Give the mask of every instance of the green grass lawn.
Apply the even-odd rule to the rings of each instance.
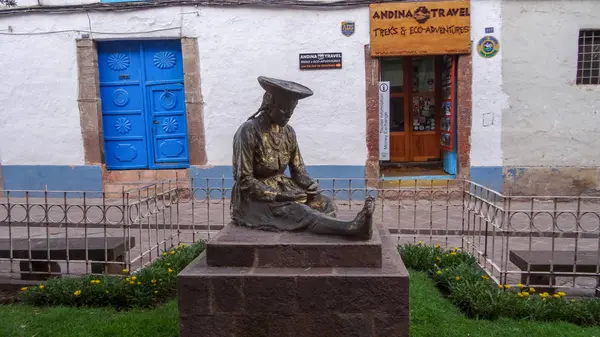
[[[0,306],[0,336],[16,337],[20,336],[37,337],[55,336],[68,337],[124,336],[128,337],[155,336],[174,337],[178,335],[177,301],[172,301],[156,310],[121,312],[105,309],[54,308],[46,309],[17,305]],[[481,336],[490,337],[498,336],[555,337],[600,337],[600,328],[582,328],[571,324],[530,322],[509,320],[487,321],[476,321],[465,318],[451,303],[442,298],[432,282],[422,272],[411,272],[411,337],[442,337],[446,336],[471,337]]]

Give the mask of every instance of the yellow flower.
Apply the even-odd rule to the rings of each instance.
[[[531,293],[535,293],[536,292],[535,288],[531,287],[529,289],[530,294]]]
[[[461,277],[457,276],[455,277],[456,281],[459,281],[461,279],[459,278]]]
[[[182,247],[188,246],[184,243],[181,243],[181,247],[184,248]]]
[[[446,257],[449,257],[449,254],[445,254]]]
[[[93,284],[100,284],[100,280],[91,280],[90,283]]]
[[[137,283],[137,285],[141,285],[142,284],[139,280]]]
[[[159,291],[154,291],[154,294],[157,294],[158,292]]]
[[[171,273],[172,273],[173,270],[170,268],[168,268],[168,272]]]
[[[21,291],[26,291],[29,289],[27,287],[23,287],[22,286]]]
[[[435,248],[439,248],[438,249],[442,246],[440,244],[436,244]]]
[[[562,297],[558,294],[553,294],[553,297],[556,298],[560,298]]]
[[[81,294],[81,290],[77,290],[73,293],[74,295],[75,296],[80,296]]]
[[[128,282],[129,280],[130,282],[130,278],[128,276],[125,280]]]
[[[566,296],[566,293],[561,291],[557,293],[558,295],[562,297]]]
[[[436,257],[437,262],[438,261],[442,261],[441,257],[437,256],[439,257]]]
[[[106,293],[107,294],[111,293],[107,290]]]
[[[523,289],[525,286],[523,284],[519,283],[517,286],[521,289]]]
[[[573,303],[577,301],[574,299],[571,300],[572,304]]]
[[[39,289],[43,289],[46,287],[42,284],[40,284],[39,287]]]
[[[546,292],[542,292],[544,293],[540,293],[539,296],[543,298],[545,298],[549,296],[550,295]]]
[[[441,275],[442,273],[441,269],[440,271],[439,269],[437,272],[437,275]]]
[[[152,281],[151,279],[151,283],[154,284],[157,282],[154,278]]]
[[[503,289],[503,285],[498,285],[499,290],[500,289]]]
[[[130,285],[134,285],[136,283],[134,281],[130,281]]]
[[[529,293],[527,292],[522,292],[522,293],[525,297],[529,296]]]
[[[171,250],[170,253],[172,255],[173,255],[177,252],[175,250]]]
[[[134,281],[138,278],[136,276],[132,276],[131,279],[133,281]]]
[[[167,254],[168,253],[164,252],[160,255],[165,256],[167,256]]]
[[[418,241],[417,245],[418,243],[418,245],[422,245],[422,241]]]
[[[129,273],[129,270],[128,269],[124,269],[121,271],[125,274]]]
[[[452,257],[453,256],[456,256],[457,254],[457,253],[453,251],[454,252],[451,252]]]
[[[509,289],[510,287],[510,285],[506,284],[505,283],[504,288]]]
[[[448,268],[443,269],[446,271],[448,271]]]
[[[458,252],[459,250],[460,249],[455,247],[454,250],[454,251]]]
[[[482,275],[481,278],[485,280],[489,280],[489,277],[486,275]]]
[[[519,296],[517,297],[523,297],[524,296],[523,293],[519,292],[517,295]]]

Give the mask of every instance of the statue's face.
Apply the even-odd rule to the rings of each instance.
[[[285,126],[289,121],[291,117],[298,102],[297,100],[281,100],[274,99],[272,107],[270,114],[271,119],[273,122],[281,127]]]

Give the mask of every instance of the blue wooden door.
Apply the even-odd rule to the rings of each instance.
[[[106,168],[111,170],[140,169],[181,168],[189,166],[185,106],[183,83],[183,72],[181,48],[179,40],[165,41],[114,41],[98,43],[98,57],[102,106],[102,115],[105,151]]]
[[[188,166],[189,161],[184,88],[183,69],[181,48],[178,40],[170,40],[166,41],[150,41],[144,42],[144,49],[146,81],[145,85],[148,104],[149,127],[150,143],[150,150],[153,159],[151,164],[151,168],[175,168]]]

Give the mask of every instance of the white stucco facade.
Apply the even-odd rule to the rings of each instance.
[[[471,141],[471,166],[478,167],[495,167],[502,166],[502,146],[501,142],[502,124],[502,110],[508,106],[508,98],[503,89],[502,60],[503,41],[502,36],[502,0],[479,0],[471,2],[472,30],[471,28],[473,73],[472,84],[472,118]],[[500,43],[499,52],[492,58],[481,57],[477,52],[478,42],[485,36],[494,36]],[[485,28],[493,28],[493,33],[486,33]]]
[[[509,97],[509,106],[504,108],[502,137],[504,162],[505,166],[530,167],[600,167],[600,85],[576,85],[578,53],[578,38],[580,29],[600,29],[600,2],[592,0],[573,1],[503,1],[503,34],[505,41],[511,41],[503,44],[503,74],[505,91]]]
[[[8,168],[21,165],[83,167],[85,158],[78,100],[79,85],[76,40],[88,34],[90,39],[101,40],[193,37],[197,38],[207,167],[231,166],[232,139],[236,129],[260,106],[263,90],[255,80],[261,75],[294,80],[314,89],[314,96],[301,101],[290,123],[296,129],[305,162],[308,166],[331,165],[358,167],[354,174],[364,166],[368,156],[367,146],[365,46],[369,44],[369,7],[316,9],[252,7],[167,6],[153,9],[62,14],[48,13],[0,16],[0,57],[11,62],[0,71],[4,85],[0,87],[0,164]],[[600,28],[600,2],[592,0],[559,1],[471,0],[472,80],[471,86],[470,173],[498,188],[507,180],[507,167],[512,168],[508,179],[530,181],[530,176],[516,177],[525,168],[591,168],[580,186],[600,185],[600,139],[597,134],[600,105],[599,85],[576,85],[578,32],[584,28]],[[343,68],[334,70],[299,70],[299,53],[340,52],[343,56]],[[478,41],[489,34],[500,42],[499,52],[491,59],[477,54]],[[43,0],[42,5],[83,4],[97,2],[89,0]],[[356,22],[356,33],[348,37],[341,33],[341,22],[346,20]],[[38,6],[37,0],[22,0],[20,6]]]
[[[259,107],[263,91],[256,79],[261,75],[295,80],[313,89],[314,96],[301,101],[290,123],[296,129],[305,160],[312,165],[364,165],[366,157],[365,80],[364,46],[369,43],[368,8],[329,11],[232,8],[167,7],[158,9],[127,12],[89,13],[89,20],[87,14],[33,15],[0,18],[0,27],[12,26],[12,35],[0,35],[0,57],[15,60],[16,64],[3,70],[3,80],[10,85],[0,87],[0,149],[4,165],[84,165],[84,158],[78,104],[78,87],[75,41],[82,34],[75,30],[90,31],[93,39],[172,37],[198,37],[207,155],[209,165],[231,165],[231,142],[236,129]],[[342,52],[344,69],[304,71],[299,70],[298,53]],[[340,25],[343,20],[356,21],[356,33],[348,38],[341,33]]]

